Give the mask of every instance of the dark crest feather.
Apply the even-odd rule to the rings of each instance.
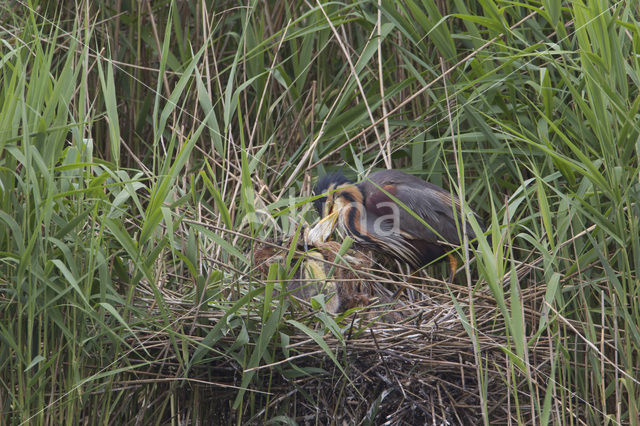
[[[319,178],[313,190],[313,195],[319,195],[325,193],[329,188],[331,184],[334,184],[334,187],[344,184],[353,182],[340,173],[332,173],[323,176]],[[324,197],[314,200],[314,205],[319,214],[321,215],[323,214],[324,204],[326,201],[326,195]]]

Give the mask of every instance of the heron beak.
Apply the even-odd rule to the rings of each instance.
[[[322,243],[326,242],[329,237],[336,227],[339,211],[336,210],[329,214],[323,218],[309,230],[305,234],[304,238],[306,243],[311,246],[315,246]]]

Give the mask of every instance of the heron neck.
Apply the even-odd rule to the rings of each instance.
[[[339,201],[342,205],[340,208],[340,214],[339,225],[345,233],[353,237],[356,241],[363,242],[370,242],[369,233],[366,228],[366,212],[363,194],[358,185],[351,185],[343,190],[339,197]]]

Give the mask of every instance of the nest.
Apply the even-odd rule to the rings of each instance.
[[[273,302],[275,309],[286,305],[290,311],[282,313],[278,332],[286,337],[286,343],[275,333],[270,339],[269,348],[257,367],[243,367],[257,345],[257,336],[264,325],[263,318],[255,307],[236,313],[233,322],[226,313],[239,298],[233,287],[223,291],[217,303],[210,300],[193,316],[193,304],[171,304],[175,317],[194,317],[189,338],[191,356],[202,348],[199,342],[215,348],[193,364],[175,402],[175,413],[187,412],[194,418],[208,418],[213,411],[220,423],[236,423],[240,414],[242,424],[254,424],[278,417],[291,419],[300,424],[481,424],[484,410],[492,425],[532,418],[528,388],[522,374],[513,369],[510,358],[501,348],[512,346],[505,338],[504,325],[491,294],[481,286],[473,292],[476,323],[475,347],[461,319],[461,314],[469,318],[468,286],[449,285],[427,277],[401,277],[377,269],[368,252],[353,250],[338,257],[339,244],[332,242],[321,244],[305,252],[302,246],[291,252],[289,242],[280,244],[268,243],[254,249],[254,264],[265,279],[277,264],[288,270],[279,295],[296,303]],[[153,377],[183,377],[170,338],[163,344],[154,333],[149,336],[149,348],[157,348],[165,361],[152,372]],[[549,342],[541,336],[529,351],[528,368],[534,382],[546,383],[550,356],[548,352]],[[535,309],[525,309],[526,320],[534,331],[539,319]],[[322,339],[322,344],[300,328],[290,326],[294,321],[309,328]],[[219,324],[225,324],[213,343],[205,337]],[[241,389],[245,393],[241,410],[231,408]],[[250,343],[238,344],[243,326],[249,329]],[[340,330],[332,330],[320,318],[333,317]],[[318,295],[324,295],[325,304],[320,307],[309,302]],[[523,300],[533,300],[541,296],[523,289]],[[487,400],[480,401],[481,389],[486,389]],[[193,412],[194,400],[198,400],[200,413]],[[138,288],[151,296],[151,289]],[[172,391],[172,382],[167,383],[167,392]],[[461,304],[453,305],[452,294]],[[250,382],[242,381],[251,374]]]
[[[471,339],[462,324],[449,295],[445,292],[443,282],[411,276],[402,291],[391,291],[375,278],[382,278],[370,272],[374,265],[370,253],[352,249],[337,262],[338,242],[316,244],[315,250],[294,256],[301,264],[286,288],[292,296],[305,300],[322,293],[329,300],[326,310],[337,315],[355,307],[362,308],[353,315],[350,329],[345,342],[329,334],[324,339],[340,355],[339,362],[348,368],[347,376],[326,356],[318,354],[317,345],[305,335],[295,335],[289,345],[301,351],[316,354],[305,358],[304,366],[326,369],[332,373],[328,376],[298,378],[294,383],[300,392],[315,396],[311,401],[300,400],[295,412],[307,414],[296,419],[310,422],[354,424],[370,421],[374,424],[476,424],[482,421],[482,415],[477,367],[478,360],[489,367],[484,373],[488,381],[484,384],[492,398],[485,404],[492,423],[506,422],[515,406],[508,395],[508,371],[505,367],[505,354],[497,349],[500,345],[507,345],[502,328],[494,331],[496,309],[493,303],[476,305],[475,310],[479,324],[485,326],[479,336],[479,351],[474,351]],[[256,250],[256,261],[265,271],[270,264],[283,262],[289,250],[288,244],[264,246]],[[519,410],[526,412],[528,407],[519,400]]]

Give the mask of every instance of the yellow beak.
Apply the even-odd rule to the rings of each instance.
[[[310,229],[306,232],[305,239],[307,245],[314,246],[326,242],[329,237],[336,227],[339,211],[335,210],[323,218]]]

